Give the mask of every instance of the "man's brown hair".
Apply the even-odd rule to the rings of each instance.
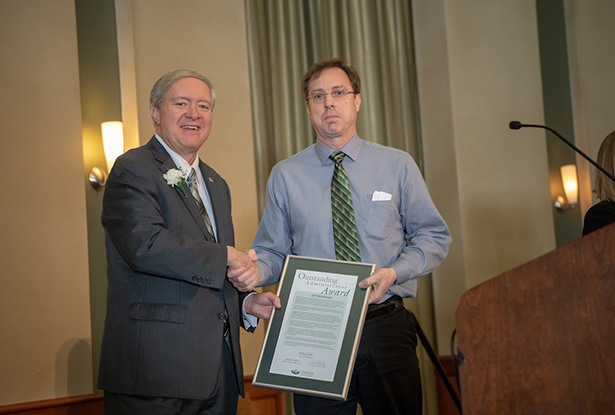
[[[302,88],[304,97],[307,102],[308,98],[309,85],[311,80],[319,77],[324,70],[332,68],[338,68],[344,71],[347,75],[351,84],[353,94],[360,94],[361,83],[360,78],[355,68],[345,65],[341,59],[331,59],[327,60],[321,60],[312,65],[305,74],[302,79]]]

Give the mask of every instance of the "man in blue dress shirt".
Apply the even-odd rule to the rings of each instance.
[[[361,339],[347,402],[295,394],[294,405],[297,414],[355,414],[358,402],[365,414],[422,414],[422,393],[416,348],[417,342],[414,318],[403,306],[403,297],[416,297],[417,277],[428,274],[442,263],[447,254],[451,239],[447,226],[432,202],[417,165],[406,152],[359,139],[356,130],[356,122],[361,103],[360,79],[355,69],[336,59],[317,62],[305,73],[302,83],[307,110],[317,136],[317,143],[279,163],[273,168],[268,183],[266,207],[253,246],[257,254],[261,277],[259,285],[271,285],[279,280],[286,255],[290,254],[330,259],[336,259],[332,222],[331,185],[334,163],[329,157],[336,150],[345,154],[342,164],[348,178],[357,233],[361,262],[376,264],[377,270],[369,277],[358,284],[362,288],[372,287],[368,312]]]

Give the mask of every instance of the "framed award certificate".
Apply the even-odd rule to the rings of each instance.
[[[274,310],[270,320],[253,379],[254,386],[287,391],[340,400],[346,399],[366,313],[371,287],[363,290],[357,286],[360,281],[370,276],[375,269],[375,265],[362,263],[320,259],[289,255],[286,259],[277,293],[281,300],[282,308]]]

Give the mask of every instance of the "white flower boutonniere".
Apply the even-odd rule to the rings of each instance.
[[[173,187],[178,187],[182,192],[185,198],[187,194],[184,187],[186,183],[186,174],[181,167],[177,169],[167,169],[167,173],[163,174],[163,178],[166,180],[167,184]]]

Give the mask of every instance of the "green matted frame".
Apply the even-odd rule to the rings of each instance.
[[[297,269],[357,276],[360,281],[370,276],[376,268],[375,264],[329,260],[299,256],[288,255],[285,262],[277,293],[281,300],[281,308],[273,311],[267,330],[256,368],[252,384],[258,387],[268,388],[339,400],[346,400],[352,373],[367,309],[371,286],[367,289],[362,289],[357,286],[354,294],[342,343],[333,381],[316,380],[271,373],[270,369],[284,318],[295,276]]]

